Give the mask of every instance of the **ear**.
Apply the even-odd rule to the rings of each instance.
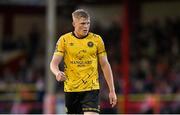
[[[75,26],[75,24],[73,20],[72,24],[74,28]]]

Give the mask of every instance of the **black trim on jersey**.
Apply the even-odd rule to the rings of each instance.
[[[86,36],[82,37],[77,37],[73,31],[72,34],[72,35],[78,39],[82,39],[86,38],[89,34],[89,32]]]
[[[56,51],[58,52],[65,53],[62,51]]]
[[[59,52],[63,53],[65,52],[58,50],[56,47],[55,52]]]
[[[103,51],[99,53],[97,54],[100,54],[105,52],[107,51]]]

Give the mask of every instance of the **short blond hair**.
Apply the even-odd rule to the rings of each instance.
[[[72,14],[72,17],[73,21],[75,17],[77,19],[84,18],[90,18],[90,16],[88,12],[83,9],[79,9],[75,10]]]

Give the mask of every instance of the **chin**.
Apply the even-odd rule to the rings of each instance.
[[[85,33],[81,34],[81,36],[86,36],[87,34],[88,33]]]
[[[89,32],[84,32],[84,35],[87,35],[88,33]]]

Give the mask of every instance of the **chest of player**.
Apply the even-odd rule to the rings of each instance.
[[[78,40],[74,41],[68,41],[66,44],[66,53],[69,55],[80,58],[83,57],[89,56],[93,56],[93,57],[97,55],[97,43],[95,41],[89,40]]]

